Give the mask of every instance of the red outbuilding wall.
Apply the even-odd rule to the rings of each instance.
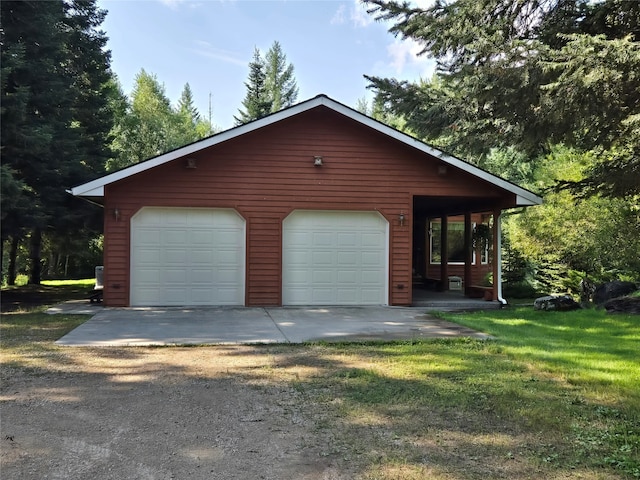
[[[496,205],[506,201],[504,192],[470,174],[450,167],[446,175],[438,172],[439,160],[324,107],[319,107],[189,155],[196,163],[195,169],[185,167],[186,159],[178,159],[105,186],[105,304],[112,306],[129,306],[130,218],[144,206],[234,208],[245,218],[247,238],[246,261],[246,306],[280,306],[282,299],[282,220],[295,209],[324,210],[376,210],[389,221],[389,305],[411,305],[412,261],[412,213],[414,195],[495,198]],[[314,166],[314,156],[322,156],[323,166]],[[408,220],[400,224],[399,215],[402,211]]]

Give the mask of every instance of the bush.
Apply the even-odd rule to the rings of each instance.
[[[538,293],[535,288],[526,281],[521,281],[523,282],[505,283],[504,282],[502,292],[503,292],[503,296],[517,299],[537,297]]]

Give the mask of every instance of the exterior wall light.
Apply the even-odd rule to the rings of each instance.
[[[116,221],[119,221],[120,217],[120,212],[118,208],[117,207],[113,210],[113,214]]]
[[[323,157],[321,156],[314,156],[314,166],[322,166],[323,164]]]
[[[197,168],[196,159],[194,158],[187,158],[186,161],[185,168],[190,169],[195,169]]]
[[[400,226],[404,226],[405,220],[405,216],[403,212],[401,212],[399,216],[399,222]]]

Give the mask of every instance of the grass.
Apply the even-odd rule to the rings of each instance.
[[[46,366],[47,361],[58,358],[60,349],[52,343],[87,320],[91,316],[85,315],[49,315],[43,311],[50,306],[63,301],[86,299],[88,291],[93,287],[95,279],[82,280],[46,281],[39,285],[26,285],[2,288],[2,313],[0,317],[0,348],[2,352],[2,364],[11,367],[21,366],[29,368]],[[3,369],[2,376],[10,375],[13,371]]]
[[[306,347],[294,362],[317,365],[316,373],[293,381],[310,405],[320,405],[321,426],[336,434],[336,451],[351,463],[359,461],[366,465],[364,478],[376,479],[407,478],[640,478],[640,316],[612,316],[598,309],[564,313],[537,312],[528,306],[513,309],[461,314],[440,314],[441,317],[492,334],[497,339],[486,342],[468,339],[335,345],[325,344]]]
[[[583,310],[572,312],[537,312],[528,306],[492,311],[459,314],[443,313],[438,316],[489,333],[496,338],[490,341],[465,339],[302,345],[266,345],[253,348],[255,355],[265,359],[262,368],[233,370],[234,377],[258,385],[285,384],[293,394],[282,401],[288,405],[293,401],[314,429],[332,438],[323,454],[356,473],[354,477],[372,480],[410,479],[563,478],[605,479],[640,478],[640,315],[607,315],[603,310]],[[2,345],[5,375],[32,370],[41,372],[62,353],[52,342],[87,318],[42,314],[42,307],[2,314]],[[45,299],[78,296],[84,285],[61,285],[35,293]]]
[[[88,298],[88,292],[92,290],[95,283],[95,279],[83,279],[79,280],[59,280],[43,281],[41,285],[20,285],[3,287],[1,293],[1,300],[2,312],[16,311],[41,310],[43,306],[48,306],[68,300],[76,300]]]

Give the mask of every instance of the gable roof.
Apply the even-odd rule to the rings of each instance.
[[[542,203],[542,198],[529,191],[460,159],[439,150],[411,136],[401,132],[332,99],[322,94],[313,98],[249,123],[221,132],[212,136],[133,165],[78,186],[71,188],[68,192],[72,195],[89,199],[98,199],[104,196],[104,187],[110,184],[182,157],[190,155],[202,150],[257,130],[318,107],[323,106],[377,131],[438,159],[447,164],[464,171],[500,188],[516,195],[516,206],[530,206]]]

